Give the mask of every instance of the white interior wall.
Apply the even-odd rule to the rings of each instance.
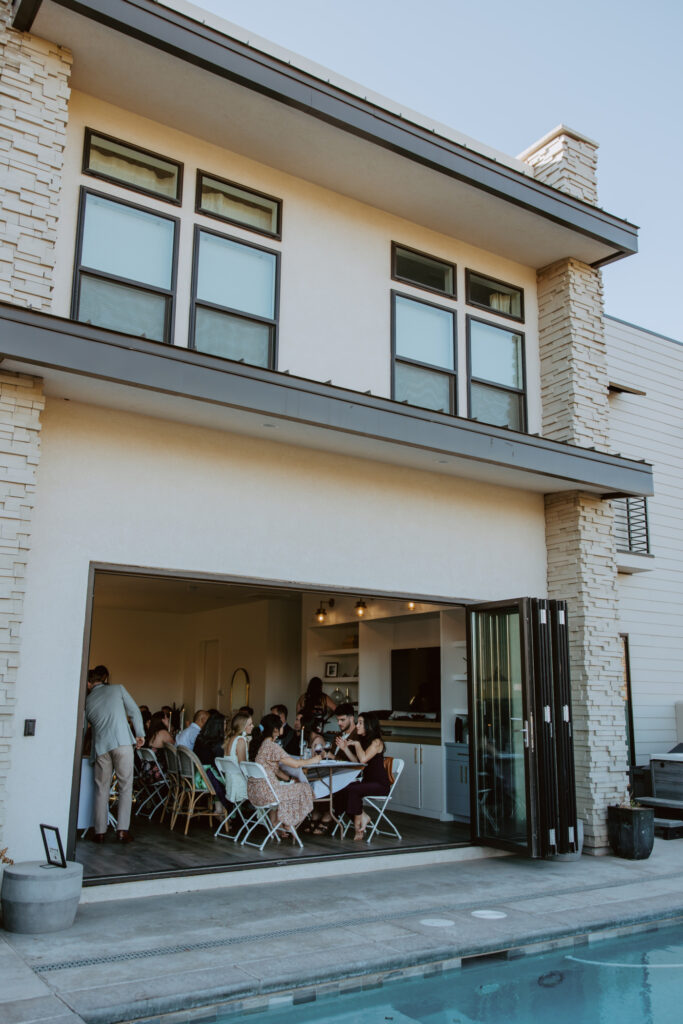
[[[456,309],[458,344],[458,409],[467,414],[466,312],[496,321],[496,317],[464,305],[466,267],[525,289],[525,340],[529,432],[541,431],[540,378],[535,270],[320,187],[73,90],[71,94],[63,175],[63,191],[57,239],[53,312],[68,317],[71,300],[79,191],[80,185],[181,219],[174,344],[187,347],[190,312],[190,288],[194,223],[282,253],[277,369],[382,396],[390,395],[390,294],[391,288]],[[180,208],[81,173],[85,127],[92,128],[184,163],[183,201]],[[195,213],[195,178],[197,168],[283,199],[282,242]],[[453,303],[422,290],[390,281],[390,256],[392,240],[457,264],[457,301]]]
[[[546,566],[542,496],[306,450],[50,398],[45,408],[23,630],[23,653],[18,682],[17,719],[37,718],[36,738],[18,737],[13,749],[13,775],[24,783],[10,791],[6,822],[15,859],[40,855],[39,820],[53,821],[66,833],[75,742],[90,563],[166,569],[182,573],[227,574],[241,578],[344,589],[440,595],[485,600],[545,592]],[[47,775],[37,752],[49,726],[52,771]],[[35,823],[27,818],[22,795],[28,788],[33,793]],[[102,501],[102,494],[114,495],[116,500]]]

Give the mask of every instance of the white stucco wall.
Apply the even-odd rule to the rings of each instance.
[[[49,398],[44,415],[33,544],[30,562],[16,716],[37,718],[36,738],[17,737],[12,769],[15,781],[8,801],[6,837],[15,860],[38,856],[40,839],[31,821],[42,820],[67,828],[83,646],[88,569],[90,561],[288,581],[297,584],[488,600],[546,592],[543,500],[541,496],[285,446]],[[34,812],[27,820],[25,792],[31,792]],[[40,751],[49,753],[50,771],[46,772]]]
[[[277,369],[382,396],[391,395],[390,296],[391,288],[455,310],[458,336],[458,411],[466,415],[466,312],[525,332],[529,432],[541,432],[536,285],[536,271],[345,197],[75,91],[70,99],[57,249],[53,312],[69,316],[75,251],[79,189],[81,185],[181,219],[174,344],[187,347],[190,301],[193,228],[196,224],[282,253]],[[183,202],[180,208],[82,174],[84,131],[87,126],[181,162],[184,166]],[[197,168],[283,199],[282,242],[194,213]],[[391,281],[391,240],[457,264],[457,299],[454,303],[435,294]],[[466,267],[524,288],[526,322],[522,326],[464,304]]]
[[[612,449],[632,458],[644,458],[653,464],[655,495],[647,500],[652,560],[643,557],[644,572],[618,575],[620,628],[628,637],[637,764],[649,764],[649,754],[667,752],[677,743],[675,704],[683,701],[683,533],[681,521],[683,502],[683,408],[680,401],[683,384],[683,343],[607,317],[605,323],[610,381],[644,391],[646,395],[618,394],[610,399],[610,438]]]

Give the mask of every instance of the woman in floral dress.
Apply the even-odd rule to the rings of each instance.
[[[271,821],[282,826],[280,835],[287,835],[291,829],[295,829],[313,809],[313,796],[311,786],[306,782],[284,781],[285,777],[280,770],[280,764],[295,768],[319,763],[322,758],[318,753],[307,759],[297,758],[287,754],[277,742],[284,728],[279,715],[268,714],[262,719],[259,730],[254,732],[250,748],[250,759],[262,765],[279,800],[279,806],[270,812]],[[249,778],[248,783],[248,795],[251,802],[260,805],[272,802],[272,795],[265,781]]]

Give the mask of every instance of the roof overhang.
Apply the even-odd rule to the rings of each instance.
[[[641,496],[653,494],[652,469],[648,464],[446,415],[412,408],[394,401],[272,371],[230,362],[189,350],[140,339],[7,304],[0,304],[0,355],[5,369],[42,376],[47,394],[216,430],[244,434],[283,443],[540,493],[580,490],[596,494],[616,493]]]
[[[76,89],[317,184],[536,269],[569,256],[596,267],[637,252],[637,227],[535,180],[533,176],[389,110],[152,0],[16,0],[13,25],[69,48],[75,54],[71,85]],[[112,31],[120,35],[112,46]]]

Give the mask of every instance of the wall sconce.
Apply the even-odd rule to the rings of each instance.
[[[414,600],[408,600],[407,605],[408,609],[412,611],[413,610],[415,609],[416,604]]]
[[[332,598],[328,600],[321,600],[318,608],[315,613],[315,618],[318,623],[323,624],[327,617],[327,611],[325,607],[326,604],[329,608],[333,608],[335,604],[335,599]]]
[[[356,615],[360,618],[364,617],[367,611],[367,607],[365,603],[362,599],[359,599],[355,606],[355,611]]]

